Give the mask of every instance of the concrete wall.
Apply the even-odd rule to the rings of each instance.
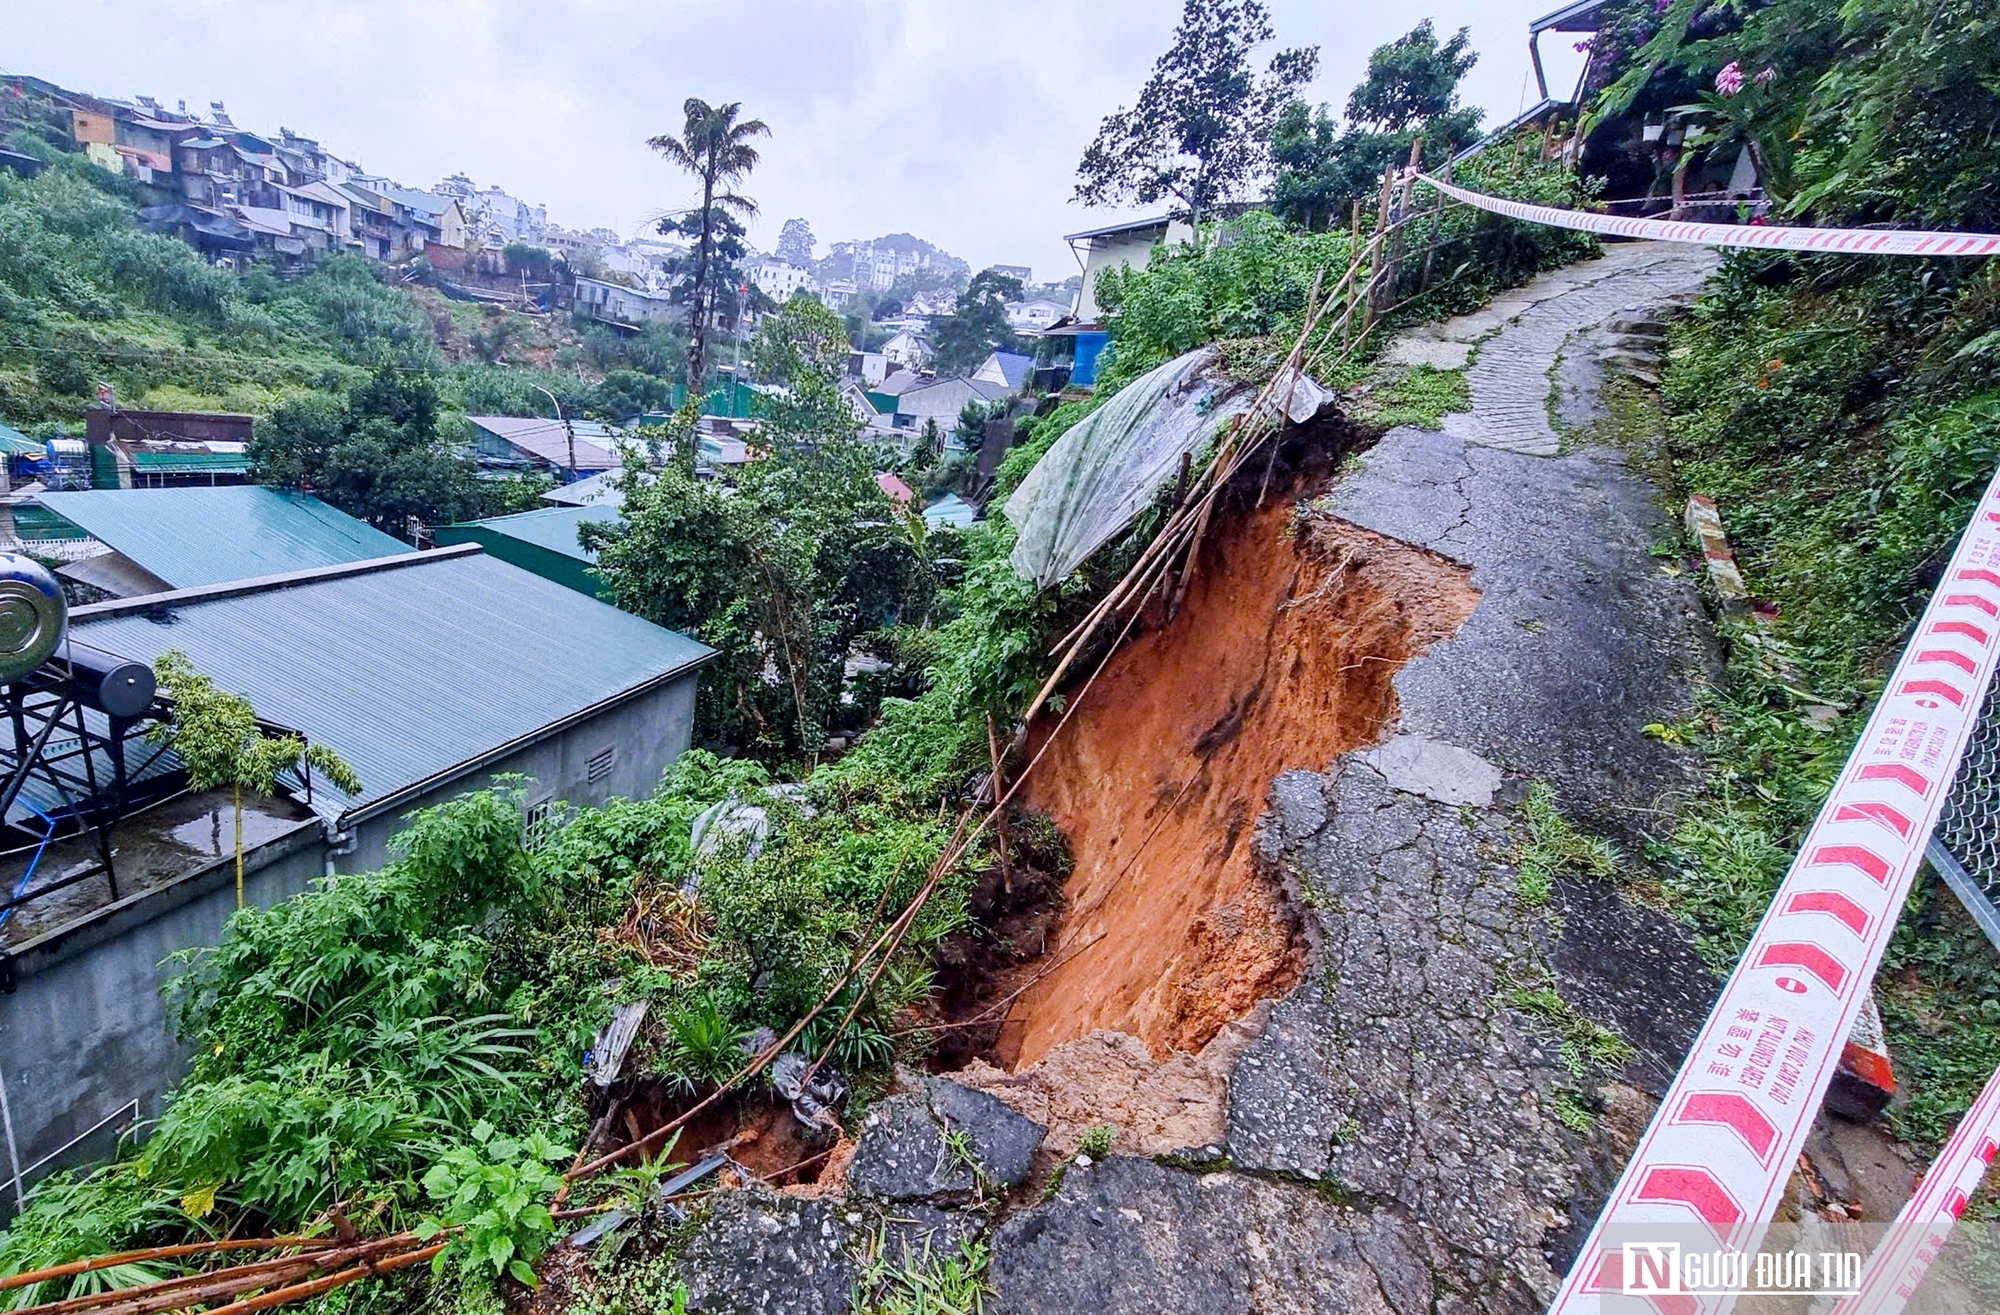
[[[0,994],[0,1083],[13,1145],[0,1134],[0,1224],[14,1212],[16,1162],[28,1185],[52,1170],[101,1158],[114,1148],[118,1131],[137,1119],[158,1117],[161,1096],[184,1072],[185,1053],[172,1037],[160,991],[171,974],[161,963],[178,950],[216,944],[235,905],[233,858],[225,858],[170,883],[117,902],[21,947],[13,961],[14,990]],[[619,705],[466,777],[440,785],[416,800],[358,824],[355,850],[334,860],[340,872],[372,871],[387,862],[389,837],[405,826],[404,814],[483,787],[507,772],[532,777],[527,800],[561,799],[580,806],[651,794],[664,770],[691,742],[696,678],[692,673]],[[314,818],[246,854],[245,898],[266,906],[305,889],[324,869],[329,854],[321,824]],[[615,750],[611,770],[594,784],[588,780],[590,759],[607,748]]]
[[[608,709],[597,716],[517,752],[480,771],[440,785],[420,797],[357,824],[353,851],[334,860],[340,872],[370,871],[385,865],[390,837],[405,827],[407,814],[489,786],[498,775],[515,774],[531,778],[526,788],[529,804],[551,797],[581,806],[598,805],[613,797],[635,798],[652,794],[664,769],[690,745],[694,718],[695,674],[691,672],[653,691]],[[594,784],[588,780],[588,762],[607,747],[615,751],[610,773]]]
[[[30,1185],[49,1171],[101,1157],[114,1147],[118,1131],[134,1120],[158,1116],[161,1096],[185,1069],[185,1053],[171,1035],[160,990],[171,974],[162,961],[181,949],[215,945],[235,905],[233,855],[159,887],[120,900],[21,946],[12,962],[14,989],[0,994],[0,1091],[4,1091],[6,1128],[0,1130],[0,1222],[16,1210],[16,1173]],[[245,897],[263,906],[301,891],[323,870],[326,845],[320,822],[312,818],[245,855]]]

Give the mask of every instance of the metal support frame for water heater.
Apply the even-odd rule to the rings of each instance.
[[[153,708],[136,717],[102,713],[106,730],[92,728],[79,674],[58,658],[19,679],[0,684],[0,705],[8,725],[0,730],[0,820],[6,816],[32,777],[52,785],[63,806],[49,816],[58,828],[65,822],[91,834],[97,854],[97,865],[0,902],[0,912],[101,875],[108,883],[114,900],[120,895],[111,840],[112,827],[127,810],[133,784],[165,750],[164,746],[141,745],[148,753],[135,765],[128,748],[135,727],[161,714]]]

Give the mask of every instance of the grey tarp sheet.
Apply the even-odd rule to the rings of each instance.
[[[1262,388],[1223,378],[1216,348],[1203,346],[1138,377],[1057,440],[1007,501],[1003,510],[1018,533],[1010,561],[1017,572],[1043,589],[1064,579],[1096,549],[1127,527],[1176,474],[1182,454],[1194,452],[1230,418],[1251,408]],[[1293,385],[1281,379],[1273,394],[1280,405],[1290,396],[1289,416],[1295,423],[1308,419],[1332,398],[1329,392],[1302,374]]]

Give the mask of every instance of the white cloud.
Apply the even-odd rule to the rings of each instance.
[[[1033,0],[1004,5],[902,0],[287,0],[67,0],[60,17],[10,25],[4,67],[101,95],[186,98],[193,109],[221,98],[238,124],[271,132],[283,124],[416,187],[459,171],[546,205],[559,223],[632,230],[650,215],[690,203],[688,183],[643,145],[647,137],[679,126],[683,99],[736,100],[773,129],[747,190],[763,207],[752,237],[768,246],[785,217],[806,216],[822,242],[909,230],[975,263],[1031,263],[1042,278],[1074,272],[1060,234],[1114,218],[1068,204],[1075,164],[1102,116],[1133,97],[1180,15],[1172,0],[1102,0],[1092,7]],[[1430,13],[1442,33],[1469,24],[1482,59],[1468,79],[1467,99],[1503,122],[1523,103],[1527,21],[1553,0],[1444,0],[1420,9],[1347,0],[1270,0],[1280,44],[1321,46],[1322,73],[1312,98],[1341,104],[1372,50]],[[1552,72],[1576,68],[1566,41],[1551,37],[1543,50]]]

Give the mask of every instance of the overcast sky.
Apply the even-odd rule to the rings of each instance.
[[[1060,235],[1123,217],[1069,202],[1075,165],[1103,115],[1132,100],[1179,18],[1178,0],[1100,0],[1087,4],[1024,0],[385,0],[67,0],[5,25],[0,68],[105,96],[152,95],[168,106],[223,100],[237,125],[271,133],[284,125],[409,186],[426,187],[457,171],[548,207],[551,219],[577,230],[602,225],[630,234],[660,211],[690,204],[689,182],[645,147],[645,138],[680,126],[684,99],[737,100],[772,127],[747,191],[763,206],[751,238],[768,249],[786,217],[806,216],[821,244],[907,230],[973,262],[1033,265],[1038,279],[1063,279],[1076,267]],[[1269,0],[1279,45],[1318,45],[1322,72],[1310,96],[1342,105],[1372,50],[1429,15],[1443,34],[1468,25],[1481,59],[1466,81],[1466,98],[1497,124],[1531,101],[1525,25],[1555,0],[1440,0],[1412,5],[1362,0]],[[1566,37],[1543,40],[1553,84],[1578,63]],[[29,7],[29,0],[0,0],[0,10]]]

